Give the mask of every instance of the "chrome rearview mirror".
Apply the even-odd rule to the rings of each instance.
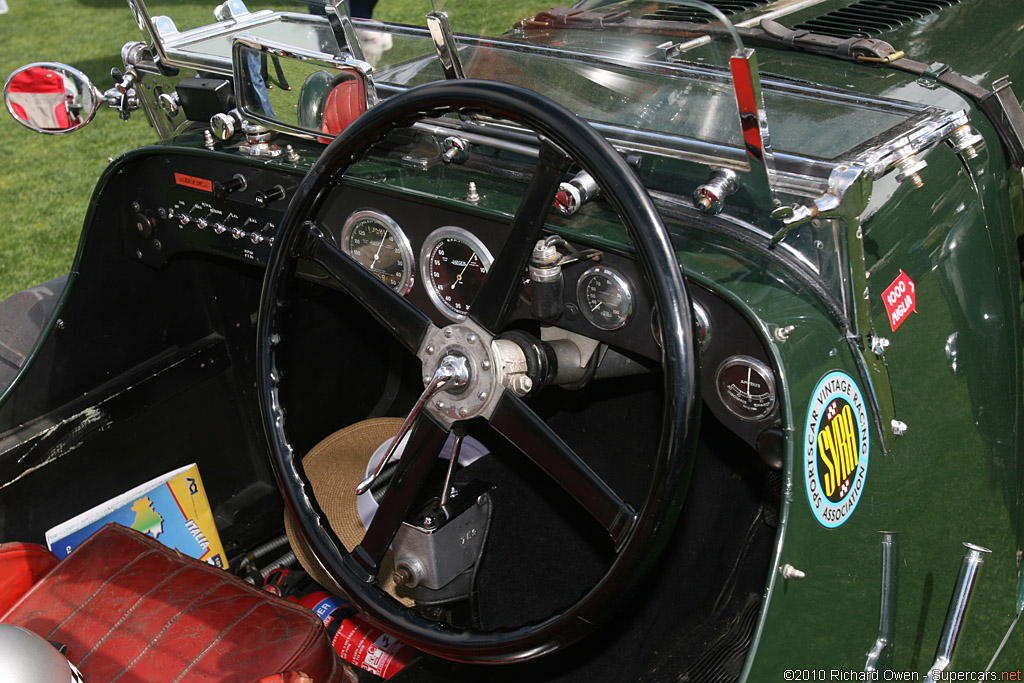
[[[321,52],[305,51],[248,37],[234,39],[232,55],[237,106],[243,117],[284,132],[322,139],[333,138],[365,110],[376,103],[376,94],[370,74],[371,65],[345,55],[338,57]]]
[[[41,62],[27,65],[15,70],[6,81],[4,88],[4,98],[8,111],[21,124],[37,132],[55,135],[69,133],[83,127],[91,121],[103,99],[102,95],[85,74],[70,66],[57,63]]]

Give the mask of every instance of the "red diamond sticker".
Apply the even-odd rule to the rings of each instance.
[[[898,328],[909,316],[910,311],[916,313],[916,293],[914,283],[901,268],[898,276],[887,289],[883,292],[882,296],[892,330],[895,332]]]

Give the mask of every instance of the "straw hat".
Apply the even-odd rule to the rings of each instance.
[[[377,447],[397,433],[402,423],[401,418],[376,418],[355,423],[328,436],[315,446],[302,460],[303,468],[312,486],[317,502],[325,514],[334,532],[349,551],[360,543],[366,530],[360,521],[355,488],[365,478],[367,464]],[[284,516],[285,528],[291,547],[303,568],[321,585],[330,585],[334,583],[323,575],[290,515],[286,512]],[[393,580],[393,557],[389,550],[382,562],[378,579],[382,588],[405,604],[411,606],[413,602],[407,591],[398,592]]]

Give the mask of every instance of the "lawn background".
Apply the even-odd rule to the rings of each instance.
[[[0,166],[0,299],[70,271],[91,193],[108,160],[135,148],[155,142],[157,137],[140,110],[124,123],[115,112],[103,106],[90,125],[70,135],[59,136],[38,134],[16,123],[6,111],[0,114],[0,144],[4,153]],[[125,0],[68,0],[64,2],[41,2],[37,0],[8,0],[9,12],[0,16],[0,76],[4,81],[18,66],[37,61],[63,62],[81,69],[102,92],[113,85],[109,69],[123,66],[119,51],[127,41],[147,39],[138,28]],[[536,9],[552,4],[538,0],[458,0],[458,12],[454,11],[455,2],[438,2],[438,9],[447,9],[455,20],[457,30],[486,23],[490,32],[498,32],[529,12],[521,8],[532,5]],[[422,25],[430,0],[380,0],[374,16],[383,20]],[[211,19],[216,0],[150,0],[155,13],[173,5],[176,18],[182,12],[201,26]],[[276,0],[275,4],[293,11],[304,11],[304,3]],[[266,7],[272,3],[252,1],[249,8]]]

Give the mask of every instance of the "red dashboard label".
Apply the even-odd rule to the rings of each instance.
[[[909,317],[910,312],[916,313],[916,291],[914,283],[901,268],[899,275],[887,289],[882,294],[883,301],[886,308],[892,330],[895,332],[900,325]]]
[[[208,192],[213,192],[213,185],[212,181],[205,179],[178,173],[174,173],[174,179],[176,184]]]

